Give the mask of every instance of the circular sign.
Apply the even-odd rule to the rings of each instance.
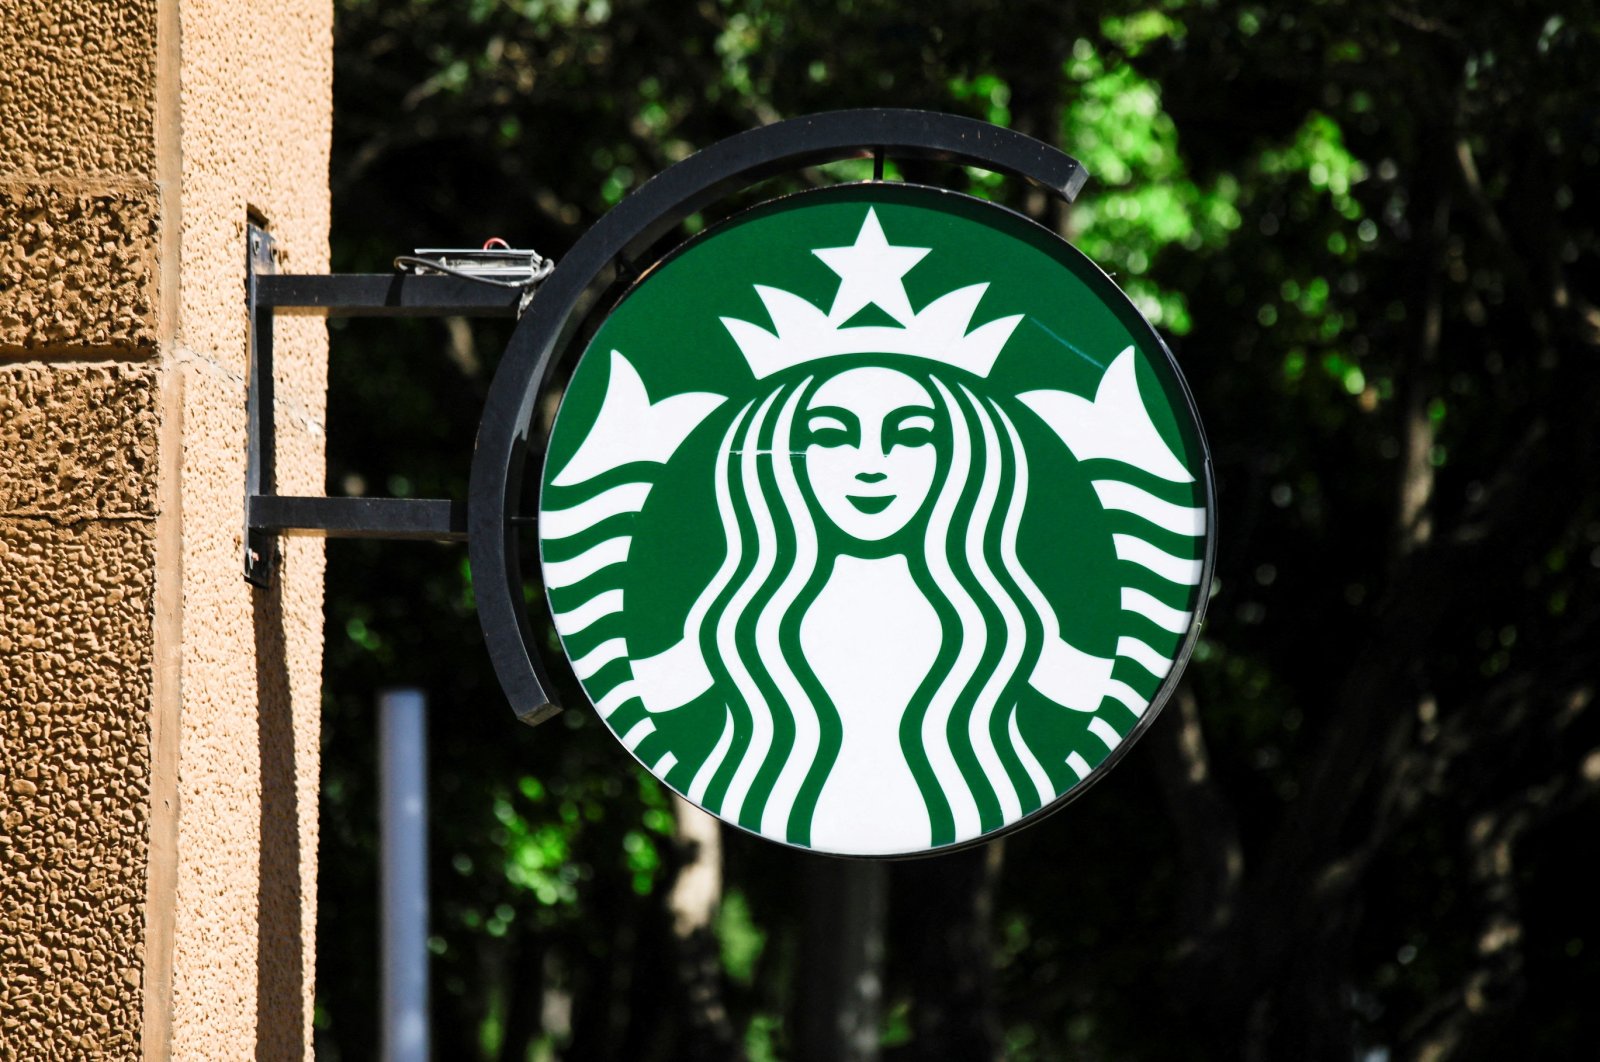
[[[1210,544],[1210,461],[1186,388],[1159,338],[1104,273],[1056,235],[1005,209],[964,196],[900,183],[831,187],[765,204],[701,234],[647,272],[596,329],[574,371],[550,435],[539,489],[539,546],[548,604],[574,672],[606,724],[648,770],[691,801],[731,823],[783,843],[842,855],[906,855],[982,840],[1060,804],[1101,774],[1154,716],[1188,653],[1203,605]]]

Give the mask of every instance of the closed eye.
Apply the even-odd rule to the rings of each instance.
[[[805,423],[809,439],[809,444],[830,447],[857,445],[859,441],[859,421],[851,411],[837,407],[813,408],[807,412]]]
[[[918,447],[930,444],[933,440],[935,421],[931,414],[917,411],[906,411],[896,419],[891,419],[886,426],[885,439],[886,450],[898,446]]]

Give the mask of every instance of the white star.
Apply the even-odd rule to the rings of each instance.
[[[892,246],[888,244],[874,209],[870,208],[854,246],[816,249],[812,252],[841,278],[841,285],[829,314],[829,321],[836,325],[843,323],[868,304],[876,304],[904,326],[914,317],[901,278],[928,253],[929,248]]]

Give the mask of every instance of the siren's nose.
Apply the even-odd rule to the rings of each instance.
[[[875,483],[880,482],[888,478],[887,473],[883,472],[864,472],[856,474],[855,478],[862,483]]]

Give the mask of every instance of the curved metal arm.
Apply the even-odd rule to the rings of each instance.
[[[491,386],[479,432],[471,471],[469,545],[480,622],[499,681],[519,718],[534,724],[559,711],[522,602],[521,527],[532,525],[520,509],[526,464],[544,444],[533,436],[533,417],[556,366],[596,298],[685,218],[734,191],[780,173],[849,158],[885,155],[969,164],[1023,178],[1071,201],[1088,177],[1078,161],[1032,137],[972,119],[912,110],[869,109],[825,113],[781,122],[722,140],[654,177],[589,229],[546,279],[515,330]]]

